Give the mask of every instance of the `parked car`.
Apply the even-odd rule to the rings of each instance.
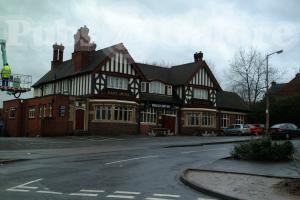
[[[290,139],[294,137],[299,137],[300,135],[300,131],[297,126],[291,123],[280,123],[282,124],[277,124],[273,125],[270,129],[270,133],[271,137],[275,139],[276,138],[281,138]]]
[[[225,134],[232,135],[230,134],[235,135],[249,135],[250,133],[250,126],[247,124],[232,124],[232,125],[228,127],[223,130]]]
[[[264,132],[264,125],[262,124],[249,124],[250,128],[250,134],[253,135],[262,135]]]

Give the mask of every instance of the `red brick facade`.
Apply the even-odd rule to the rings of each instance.
[[[69,97],[60,95],[55,95],[53,96],[47,96],[36,98],[21,100],[18,99],[4,102],[5,114],[5,131],[7,135],[12,137],[29,136],[62,136],[71,134],[69,127],[68,115]],[[65,107],[64,114],[61,113],[61,108]]]

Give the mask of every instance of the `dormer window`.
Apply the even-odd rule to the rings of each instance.
[[[115,89],[124,90],[128,90],[128,80],[127,78],[117,77],[111,76],[107,76],[107,88]]]
[[[150,82],[149,87],[150,87],[149,89],[149,93],[161,94],[165,94],[165,84],[162,83],[157,81],[152,81],[154,82]]]
[[[193,93],[193,98],[198,99],[208,100],[208,90],[204,89],[194,88]]]

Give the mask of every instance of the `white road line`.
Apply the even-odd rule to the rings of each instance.
[[[151,197],[147,197],[149,198],[145,198],[145,200],[171,200],[169,199],[161,198]]]
[[[166,194],[153,194],[153,196],[162,197],[168,197],[175,198],[179,198],[182,196],[178,195]]]
[[[89,190],[83,189],[79,191],[81,192],[94,193],[103,193],[106,191],[102,190]]]
[[[132,196],[120,195],[108,195],[105,197],[110,198],[115,198],[128,199],[134,199],[135,197],[136,196]]]
[[[203,198],[199,198],[196,200],[215,200],[217,199],[213,199]]]
[[[113,193],[118,194],[130,194],[137,195],[142,194],[140,192],[136,192],[122,191],[116,191]]]
[[[51,194],[56,194],[60,195],[64,193],[59,192],[49,191],[38,190],[40,191],[37,191],[37,193]]]
[[[71,193],[68,195],[75,196],[83,196],[96,197],[98,196],[98,194],[94,194],[84,193]]]
[[[185,152],[181,152],[181,154],[186,154],[198,152],[200,151],[187,151]]]
[[[159,157],[159,155],[151,155],[149,156],[140,157],[132,158],[123,160],[115,161],[106,163],[104,164],[108,165],[119,163],[126,162],[136,160],[142,159],[153,158]]]
[[[18,189],[10,188],[5,190],[7,191],[20,192],[28,192],[31,190]]]
[[[32,183],[37,182],[43,180],[43,178],[39,178],[41,179],[38,179],[31,181],[28,182],[14,187],[14,188],[21,187],[28,185]]]
[[[24,189],[33,189],[34,190],[39,188],[37,187],[23,186],[17,186],[17,188]],[[15,186],[15,188],[16,188],[16,187]]]
[[[215,149],[208,149],[204,150],[192,151],[181,152],[181,154],[186,154],[200,152],[198,153],[210,151],[220,150],[224,150],[228,148],[217,148]]]
[[[27,186],[25,185],[29,185],[29,184],[43,180],[41,177],[40,179],[38,179],[24,183],[25,184],[21,184],[7,189],[5,190],[9,191],[24,192],[28,192],[31,191],[27,189],[36,189],[39,187],[33,187]]]

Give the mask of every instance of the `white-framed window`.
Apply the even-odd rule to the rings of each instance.
[[[168,85],[167,88],[167,95],[172,95],[172,86]]]
[[[201,117],[201,113],[187,113],[187,125],[190,126],[198,126],[200,125]]]
[[[149,93],[161,94],[165,94],[165,84],[162,83],[157,81],[152,81],[154,82],[150,82],[149,87]]]
[[[46,105],[43,105],[43,117],[46,117],[46,109],[47,109]]]
[[[215,113],[203,112],[202,115],[202,121],[201,126],[204,127],[214,127],[216,116],[215,118]]]
[[[126,78],[121,77],[107,76],[107,88],[117,89],[124,90],[128,90],[128,79]]]
[[[242,115],[236,115],[235,122],[237,124],[244,124],[244,116]]]
[[[111,121],[130,122],[135,122],[135,109],[133,106],[123,105],[95,105],[95,120],[100,121]]]
[[[43,116],[43,106],[41,104],[39,107],[39,117],[42,118]]]
[[[147,83],[145,82],[141,82],[141,92],[146,92],[147,88],[146,90]]]
[[[14,119],[16,116],[16,107],[10,107],[9,110],[9,117],[10,119]]]
[[[34,107],[30,107],[28,110],[28,118],[30,119],[34,119],[36,114],[36,108]]]
[[[110,105],[97,105],[95,108],[96,113],[95,115],[95,119],[98,120],[111,120],[112,118],[112,106]]]
[[[141,115],[140,122],[145,123],[149,123],[156,124],[157,120],[157,112],[155,108],[147,108],[146,110],[141,112]]]
[[[229,114],[225,113],[221,113],[221,128],[227,128],[229,125]]]
[[[49,103],[49,117],[52,117],[53,113],[52,105],[53,104]]]
[[[194,112],[190,113],[186,113],[186,125],[189,126],[194,126],[205,127],[214,128],[216,123],[215,124],[216,118],[216,114],[211,112]]]
[[[193,91],[193,98],[200,99],[208,100],[208,90],[204,89],[194,88]]]

